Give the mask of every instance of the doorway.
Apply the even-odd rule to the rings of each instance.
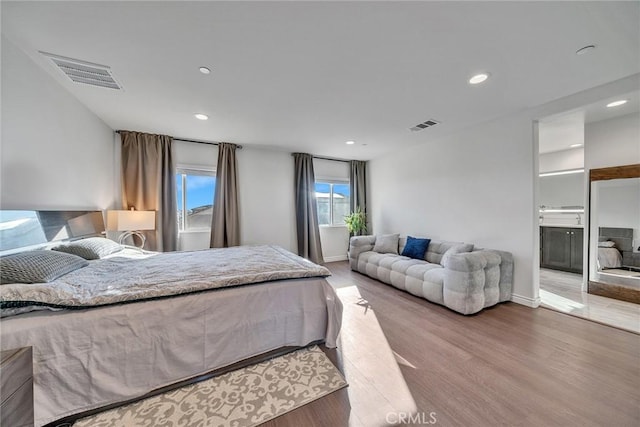
[[[588,285],[589,211],[588,205],[589,189],[588,169],[602,166],[597,162],[614,162],[614,159],[603,159],[602,147],[620,134],[619,126],[640,128],[640,124],[624,120],[625,116],[637,114],[637,107],[616,112],[606,108],[607,102],[603,101],[575,110],[540,119],[538,125],[539,159],[539,174],[538,178],[539,198],[538,214],[539,222],[540,262],[539,269],[540,286],[539,293],[542,307],[551,309],[635,332],[640,334],[640,305],[587,293]],[[624,145],[638,144],[632,139],[633,131],[625,128],[622,133],[629,133],[630,139],[619,142]],[[630,96],[638,97],[636,92]]]

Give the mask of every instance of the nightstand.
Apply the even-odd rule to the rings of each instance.
[[[32,353],[32,347],[19,348],[19,349],[0,351],[0,425],[16,427],[30,426],[34,425],[33,380]]]

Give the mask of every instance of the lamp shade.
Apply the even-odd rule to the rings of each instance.
[[[107,213],[107,230],[112,231],[153,230],[155,229],[155,211],[118,210],[109,210]]]

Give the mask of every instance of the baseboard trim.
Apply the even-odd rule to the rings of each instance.
[[[535,298],[535,299],[514,294],[512,294],[511,302],[512,300],[512,302],[527,306],[528,307],[534,308],[538,308],[539,307],[541,302],[540,297]]]
[[[344,255],[335,256],[329,257],[325,257],[324,260],[326,262],[333,262],[344,261],[348,260],[348,258],[346,254]]]

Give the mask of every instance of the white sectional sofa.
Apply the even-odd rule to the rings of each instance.
[[[438,241],[430,241],[423,259],[416,259],[401,255],[407,242],[407,237],[398,238],[398,246],[395,250],[387,248],[384,253],[374,252],[377,236],[355,236],[350,239],[349,258],[351,269],[435,303],[440,304],[465,315],[476,313],[485,308],[511,299],[513,275],[513,258],[511,253],[502,251],[483,249],[474,249],[474,245],[456,242]],[[380,236],[388,240],[393,241],[393,235]]]

